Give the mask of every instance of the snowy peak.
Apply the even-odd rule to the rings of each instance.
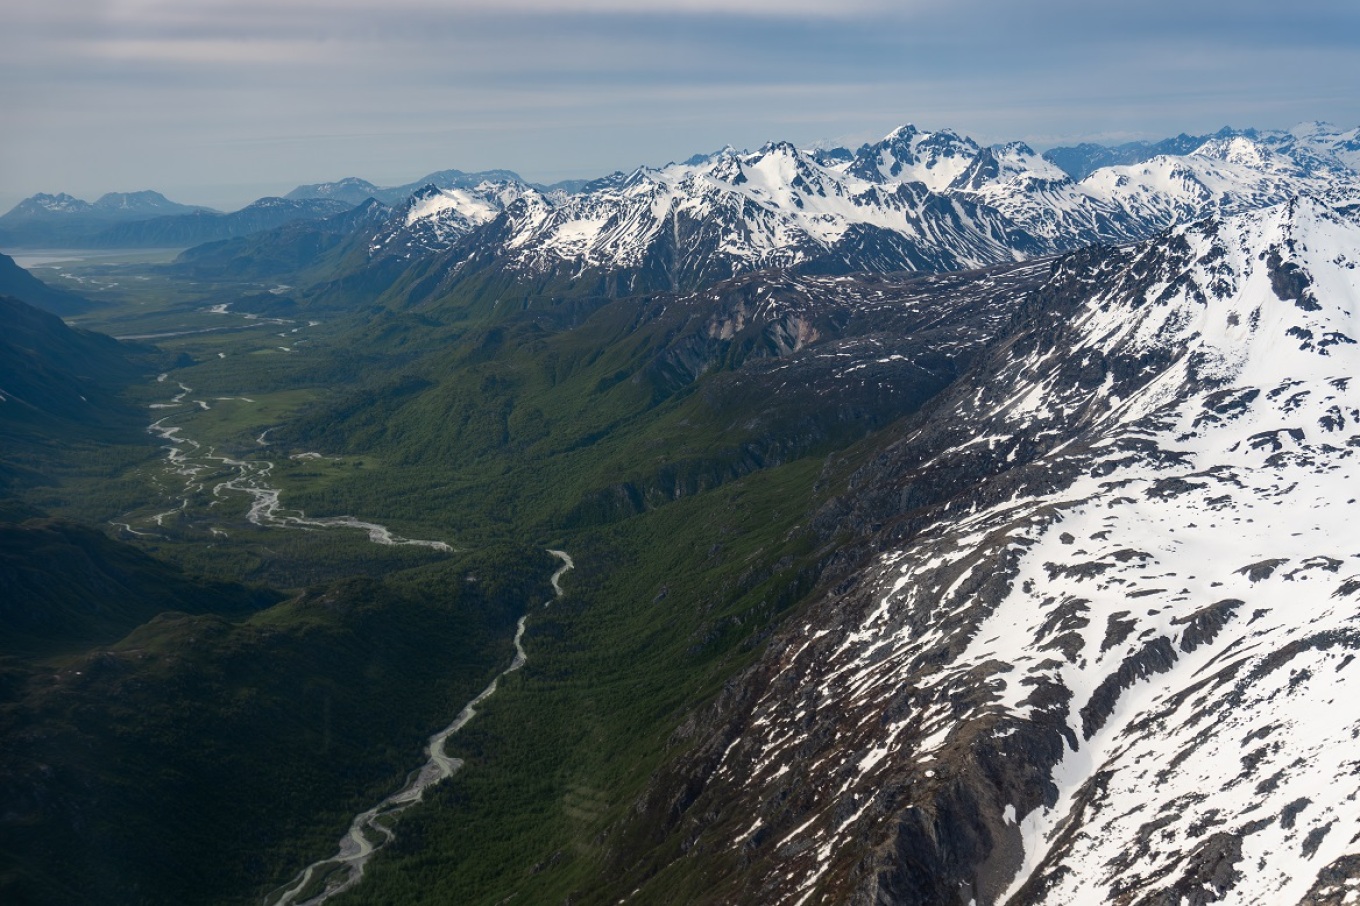
[[[1343,130],[1327,123],[1314,122],[1297,126],[1279,139],[1279,146],[1303,165],[1322,168],[1344,167],[1354,174],[1360,173],[1360,128]]]
[[[718,150],[707,154],[702,153],[693,155],[683,162],[683,166],[696,167],[713,163],[724,158],[730,157],[738,153],[734,147],[728,144]]]
[[[1162,227],[1208,215],[1234,213],[1279,203],[1300,193],[1321,192],[1341,182],[1353,181],[1355,175],[1336,164],[1302,166],[1298,161],[1265,142],[1239,135],[1209,139],[1185,156],[1160,155],[1142,163],[1099,169],[1078,184],[1083,193],[1126,211],[1133,220]]]
[[[879,142],[862,146],[857,152],[847,171],[850,175],[873,182],[882,183],[921,182],[933,191],[943,191],[962,173],[982,149],[972,140],[947,129],[937,132],[920,132],[914,125],[908,124],[895,130]]]
[[[520,183],[486,181],[469,188],[442,188],[432,183],[416,189],[369,242],[370,254],[411,258],[445,249],[477,228],[490,222],[502,214],[507,207],[528,194],[539,194]]]
[[[406,226],[411,227],[421,220],[437,222],[461,229],[465,232],[494,218],[511,202],[523,194],[523,187],[513,184],[483,183],[471,189],[440,189],[430,184],[413,194],[406,213]]]
[[[502,246],[510,268],[537,273],[559,269],[577,274],[588,268],[621,273],[631,290],[685,288],[758,268],[810,266],[844,270],[948,270],[1012,259],[1011,241],[1028,242],[1022,233],[1008,230],[998,214],[967,199],[952,201],[934,196],[922,182],[912,179],[894,183],[856,178],[845,167],[820,164],[815,155],[786,142],[771,142],[754,152],[728,153],[697,163],[675,164],[659,169],[641,168],[626,176],[594,183],[589,191],[512,215]],[[901,132],[896,139],[917,150],[938,145],[936,137]]]
[[[1299,411],[1302,398],[1281,388],[1323,385],[1360,366],[1360,222],[1319,201],[1302,197],[1268,210],[1181,227],[1145,247],[1116,270],[1101,277],[1102,289],[1073,320],[1070,342],[1052,353],[1064,359],[1148,361],[1164,359],[1172,363],[1153,381],[1140,385],[1136,392],[1115,382],[1110,385],[1111,402],[1098,423],[1108,430],[1117,424],[1134,425],[1179,401],[1191,414],[1174,436],[1177,444],[1189,444],[1219,422],[1234,421],[1240,426],[1256,424],[1247,414],[1259,408],[1265,421],[1287,416],[1275,403]],[[1034,364],[1009,373],[1006,378],[1042,390],[1004,406],[1007,420],[1063,422],[1075,410],[1089,411],[1088,387],[1063,388],[1061,379],[1040,373],[1053,363],[1037,358]],[[1228,420],[1217,418],[1215,402],[1226,392],[1245,394]],[[1334,421],[1320,412],[1303,437]]]
[[[1134,331],[1143,345],[1194,341],[1204,357],[1194,365],[1197,371],[1221,380],[1244,377],[1264,382],[1287,377],[1280,369],[1309,369],[1307,363],[1339,344],[1354,345],[1360,309],[1356,269],[1360,266],[1360,223],[1319,200],[1301,196],[1266,211],[1182,227],[1168,238],[1169,254],[1160,247],[1134,262],[1134,270],[1144,274],[1159,268],[1158,282],[1147,291],[1139,286],[1111,290],[1125,310],[1114,317],[1128,319],[1118,331]],[[1134,308],[1151,311],[1169,300],[1177,300],[1180,309],[1168,304],[1157,328],[1134,324],[1149,317],[1135,318]]]
[[[1182,136],[1154,146],[1173,151],[1128,165],[1101,168],[1079,182],[1022,141],[984,147],[949,129],[927,132],[908,124],[855,152],[806,150],[778,140],[746,153],[729,148],[659,167],[642,167],[593,181],[575,193],[540,191],[513,179],[466,183],[467,174],[451,171],[419,192],[419,200],[369,246],[409,258],[448,251],[452,258],[439,267],[452,275],[494,266],[538,279],[552,273],[571,284],[586,278],[610,293],[689,289],[743,272],[772,267],[828,272],[966,269],[1070,250],[1088,244],[1131,242],[1197,218],[1262,208],[1301,193],[1331,191],[1356,182],[1357,175],[1320,151],[1304,153],[1299,136],[1226,129],[1211,137]],[[1337,144],[1339,134],[1317,126],[1308,141]]]
[[[1070,179],[1065,172],[1039,155],[1024,143],[1019,141],[981,149],[973,160],[948,187],[952,190],[976,192],[993,185],[1011,185],[1023,190],[1028,182],[1059,183],[1071,183]]]
[[[1360,455],[1360,222],[1322,202],[1300,199],[1276,207],[1178,228],[1134,248],[1085,250],[1062,260],[992,355],[853,478],[854,498],[837,509],[885,526],[866,547],[879,551],[864,571],[840,583],[768,649],[707,761],[704,845],[739,854],[771,901],[910,901],[913,891],[965,889],[965,901],[1016,906],[1089,902],[1185,902],[1186,890],[1215,892],[1194,902],[1297,903],[1337,874],[1360,822],[1353,736],[1360,724],[1360,637],[1352,626],[1360,599],[1360,539],[1353,526],[1356,460]]]
[[[786,142],[768,144],[754,154],[728,159],[739,168],[732,172],[731,186],[747,193],[761,202],[784,208],[802,209],[806,207],[811,196],[827,197],[829,185],[836,180],[810,156]],[[713,179],[721,180],[726,173],[716,168],[710,174]]]
[[[1222,161],[1243,167],[1261,170],[1282,170],[1297,171],[1297,166],[1294,162],[1279,154],[1274,153],[1264,145],[1245,136],[1237,135],[1211,139],[1193,151],[1192,156],[1206,159]]]
[[[91,212],[94,205],[65,193],[50,194],[46,193],[38,193],[24,200],[4,215],[8,219],[35,217],[57,216],[73,214],[86,214]]]
[[[1341,130],[1327,123],[1303,123],[1287,131],[1225,128],[1211,135],[1193,136],[1185,134],[1157,142],[1138,141],[1112,147],[1088,143],[1072,147],[1061,147],[1045,152],[1045,158],[1061,166],[1080,181],[1102,167],[1136,165],[1160,156],[1181,157],[1192,154],[1206,144],[1213,143],[1221,149],[1229,146],[1232,139],[1244,139],[1288,159],[1310,176],[1348,172],[1352,175],[1360,171],[1360,145],[1356,142],[1358,130]],[[1249,157],[1238,156],[1240,162],[1250,162]],[[1209,153],[1222,158],[1222,150]]]

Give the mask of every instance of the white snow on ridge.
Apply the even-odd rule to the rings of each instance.
[[[921,132],[909,124],[892,131],[871,150],[877,152],[869,158],[872,168],[885,183],[917,182],[926,185],[932,192],[943,192],[966,171],[981,149],[974,141],[946,129],[938,132]]]
[[[1360,640],[1360,531],[1354,524],[1360,439],[1360,387],[1350,387],[1360,368],[1360,274],[1349,259],[1360,246],[1360,228],[1312,202],[1225,222],[1220,240],[1200,235],[1199,261],[1219,248],[1233,274],[1235,293],[1201,304],[1183,294],[1141,315],[1115,304],[1087,321],[1087,335],[1099,346],[1119,334],[1114,323],[1133,321],[1132,345],[1173,342],[1175,330],[1214,385],[1169,405],[1123,408],[1121,421],[1131,430],[1148,415],[1167,422],[1156,444],[1184,458],[1172,469],[1144,463],[1081,481],[1066,493],[1082,503],[1043,533],[1027,554],[1013,592],[980,628],[961,662],[1003,661],[1024,670],[1047,656],[1032,644],[1056,607],[1080,601],[1079,654],[1043,673],[1074,694],[1069,724],[1081,743],[1056,770],[1060,800],[1023,818],[1025,862],[1015,886],[1039,870],[1051,881],[1040,902],[1074,903],[1094,889],[1128,889],[1172,874],[1212,827],[1241,835],[1240,876],[1223,903],[1299,902],[1324,867],[1348,852],[1360,823],[1355,743],[1360,727],[1360,669],[1348,669]],[[1120,665],[1160,638],[1174,644],[1175,660],[1167,671],[1134,683],[1093,736],[1094,696]],[[1318,311],[1277,297],[1263,263],[1271,249],[1290,249],[1311,278]],[[1225,624],[1212,643],[1187,637],[1214,605]],[[1008,678],[1002,707],[1019,711],[1026,688]],[[1225,387],[1243,391],[1225,412],[1215,413]],[[1077,815],[1081,833],[1063,838],[1060,826]],[[1099,771],[1100,795],[1079,804]],[[1342,337],[1324,348],[1306,337]],[[1143,828],[1156,821],[1157,839],[1149,843]]]
[[[1345,138],[1295,138],[1238,136],[1210,140],[1192,154],[1102,169],[1078,183],[1021,142],[984,148],[947,130],[927,134],[908,125],[861,149],[849,161],[821,164],[815,153],[775,142],[753,152],[726,152],[660,168],[641,168],[592,192],[553,200],[526,192],[526,207],[514,215],[504,245],[513,266],[536,272],[569,261],[584,267],[637,268],[651,261],[678,273],[688,265],[685,248],[713,258],[715,271],[794,265],[832,252],[854,227],[888,231],[958,267],[972,267],[1099,242],[1122,242],[1204,216],[1254,209],[1357,179],[1340,160]],[[890,267],[903,267],[903,259],[891,259]],[[657,252],[658,243],[676,250]]]
[[[370,254],[396,254],[405,257],[443,250],[476,228],[492,221],[509,205],[527,195],[539,196],[535,190],[514,182],[492,182],[488,181],[471,188],[439,188],[429,185],[416,192],[370,240]]]
[[[424,190],[372,241],[371,253],[407,256],[445,250],[471,231],[505,214],[507,219],[491,240],[500,266],[536,274],[557,270],[578,275],[587,270],[649,270],[650,285],[690,286],[753,269],[796,266],[814,260],[870,270],[944,270],[965,269],[1073,249],[1090,243],[1124,243],[1200,217],[1256,209],[1297,195],[1356,184],[1360,153],[1356,134],[1315,123],[1292,132],[1253,133],[1212,139],[1190,154],[1100,169],[1078,183],[1020,141],[986,148],[947,129],[924,133],[909,124],[856,151],[827,156],[778,141],[751,152],[724,151],[603,179],[588,193],[544,193],[519,183],[485,183],[472,189]]]
[[[1230,214],[1276,204],[1303,193],[1322,191],[1336,183],[1336,172],[1309,173],[1291,159],[1243,136],[1212,140],[1186,156],[1158,156],[1142,163],[1101,168],[1077,184],[1084,194],[1122,209],[1131,217],[1163,227],[1213,214]]]
[[[490,203],[484,195],[461,189],[442,189],[425,197],[411,206],[406,216],[406,225],[411,227],[416,221],[438,217],[450,211],[456,212],[459,217],[469,222],[481,224],[488,221],[499,213],[500,208]]]
[[[1190,228],[1132,259],[1075,318],[1076,346],[1030,354],[957,417],[986,431],[986,447],[1056,424],[1077,432],[1085,453],[1050,452],[1051,462],[1084,462],[1080,478],[1054,492],[944,516],[903,551],[887,551],[861,583],[878,604],[820,644],[815,623],[780,658],[780,675],[799,680],[770,685],[719,774],[748,786],[755,801],[771,798],[771,770],[795,757],[828,786],[801,820],[795,847],[765,881],[776,890],[812,891],[841,853],[878,836],[862,797],[905,774],[921,785],[948,771],[961,740],[1007,736],[1022,722],[1060,720],[1070,739],[1053,776],[1058,802],[1016,816],[1024,866],[1001,902],[1031,880],[1045,881],[1014,902],[1059,904],[1132,900],[1192,877],[1196,865],[1217,865],[1215,903],[1298,903],[1326,866],[1352,851],[1360,822],[1360,531],[1360,343],[1360,225],[1319,202],[1301,201]],[[1093,390],[1063,384],[1063,361],[1154,362],[1157,369],[1104,409],[1091,402]],[[978,596],[1000,570],[1009,588],[991,605]],[[810,714],[834,724],[835,734],[810,733]],[[1173,267],[1156,277],[1169,248]]]
[[[733,269],[792,265],[827,250],[856,225],[877,227],[954,252],[969,266],[1011,258],[993,224],[972,222],[971,214],[956,205],[945,234],[940,223],[928,221],[925,209],[932,197],[922,188],[903,192],[917,171],[901,169],[891,181],[850,175],[844,166],[825,167],[791,145],[780,143],[749,153],[729,153],[698,164],[677,164],[658,170],[641,168],[619,185],[569,199],[557,207],[533,206],[521,217],[506,245],[520,266],[530,269],[550,266],[553,261],[578,260],[591,267],[639,267],[656,239],[683,227],[682,248],[693,230],[716,231],[716,256],[733,262]],[[948,171],[951,181],[971,159]]]

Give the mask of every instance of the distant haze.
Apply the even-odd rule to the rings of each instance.
[[[1115,142],[1237,126],[1286,127],[1305,119],[1360,125],[1360,94],[1354,90],[1360,50],[1360,5],[1351,0],[1147,2],[1134,6],[1055,0],[1016,3],[999,0],[656,0],[641,11],[622,0],[391,0],[383,5],[338,0],[8,0],[0,43],[0,211],[37,192],[67,192],[91,200],[105,192],[156,189],[177,201],[233,210],[265,194],[283,194],[298,184],[358,176],[382,185],[404,184],[432,170],[509,168],[536,182],[591,177],[644,163],[658,164],[722,146],[753,147],[771,139],[857,143],[909,121],[927,128],[951,127],[984,142],[1023,139],[1039,148],[1088,140]]]

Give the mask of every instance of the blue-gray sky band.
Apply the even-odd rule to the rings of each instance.
[[[0,209],[36,191],[67,191],[89,199],[103,192],[156,188],[181,201],[231,208],[302,183],[357,175],[381,184],[401,184],[435,169],[508,167],[539,181],[592,176],[645,163],[658,164],[727,143],[750,148],[769,140],[869,139],[909,120],[925,128],[951,127],[986,142],[1021,138],[1041,147],[1084,140],[1115,141],[1237,126],[1281,127],[1311,119],[1360,124],[1360,3],[1315,0],[1286,3],[1152,0],[1136,3],[879,0],[662,0],[645,4],[606,0],[468,2],[312,0],[9,0],[0,32]]]

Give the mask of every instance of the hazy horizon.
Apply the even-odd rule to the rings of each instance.
[[[985,143],[1019,139],[1041,148],[1087,141],[1110,144],[1236,127],[1285,128],[1302,121],[1325,120],[1347,129],[1360,123],[1360,99],[1349,89],[1360,50],[1360,7],[1331,0],[1313,0],[1286,10],[1269,2],[1178,4],[1155,0],[1133,11],[1055,0],[1031,3],[854,0],[832,7],[809,0],[662,0],[639,12],[621,0],[489,1],[396,0],[379,11],[357,1],[75,0],[60,6],[19,0],[0,41],[0,109],[8,128],[0,153],[0,210],[40,191],[92,199],[106,192],[153,189],[176,201],[230,210],[303,184],[357,176],[383,186],[404,184],[438,169],[512,169],[530,181],[547,183],[660,164],[725,145],[753,148],[772,138],[806,144],[822,140],[864,141],[907,122],[959,131]]]

